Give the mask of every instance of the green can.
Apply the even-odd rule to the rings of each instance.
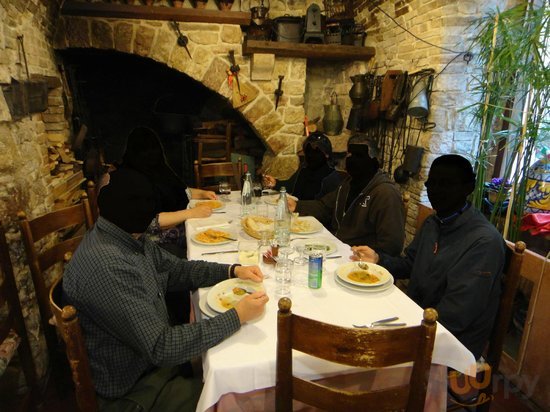
[[[308,284],[309,288],[316,289],[321,288],[322,284],[323,260],[323,254],[319,253],[313,253],[309,255],[308,278]]]

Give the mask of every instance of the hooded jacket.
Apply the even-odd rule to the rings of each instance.
[[[318,200],[306,201],[298,201],[295,211],[303,215],[313,215],[332,231],[337,238],[351,246],[367,245],[376,250],[392,256],[398,256],[403,249],[405,233],[404,229],[405,221],[404,211],[401,194],[396,186],[385,173],[379,170],[375,175],[366,185],[346,209],[346,202],[350,187],[351,178],[346,178],[337,189]]]

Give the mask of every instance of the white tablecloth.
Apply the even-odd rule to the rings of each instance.
[[[197,410],[202,412],[217,402],[222,395],[231,392],[242,393],[275,386],[275,373],[277,325],[277,301],[273,268],[262,266],[265,274],[270,277],[263,282],[270,298],[263,317],[243,326],[238,332],[207,352],[203,358],[204,386]],[[322,289],[312,290],[307,287],[307,269],[295,271],[291,293],[293,313],[328,323],[349,327],[353,324],[363,324],[387,317],[399,316],[399,322],[405,322],[409,325],[418,325],[422,319],[423,310],[395,286],[381,293],[365,293],[352,291],[339,286],[334,279],[335,268],[349,260],[350,247],[338,240],[325,229],[309,237],[329,237],[337,244],[338,250],[335,254],[343,258],[325,260]],[[239,239],[251,239],[240,227],[240,205],[235,202],[228,202],[222,213],[215,213],[209,219],[189,220],[186,225],[188,253],[188,259],[199,259],[224,263],[237,263],[237,253],[209,255],[202,256],[202,253],[217,250],[237,250],[236,242],[219,246],[204,246],[194,243],[191,239],[197,227],[231,221],[231,229],[238,234]],[[450,332],[438,323],[432,363],[448,366],[467,374],[475,370],[475,358]],[[302,378],[313,379],[353,370],[348,367],[319,360],[297,352],[294,357],[294,373]],[[194,300],[206,297],[208,289],[200,289]],[[232,200],[238,200],[238,193],[232,193]]]

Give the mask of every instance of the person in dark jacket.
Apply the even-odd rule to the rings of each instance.
[[[263,175],[263,181],[264,187],[278,190],[284,186],[288,193],[302,200],[309,200],[318,199],[337,188],[342,179],[341,174],[332,167],[332,146],[330,141],[327,136],[319,132],[314,132],[307,137],[302,145],[305,162],[288,180],[280,181],[269,175]]]
[[[289,198],[289,209],[302,215],[312,215],[322,222],[325,226],[330,228],[336,237],[351,246],[368,245],[375,250],[394,256],[399,255],[403,248],[405,234],[404,230],[405,220],[402,197],[397,187],[384,172],[379,169],[378,152],[375,143],[361,135],[355,135],[348,140],[348,152],[346,160],[346,170],[350,176],[343,181],[335,190],[318,200],[302,201],[297,202]]]
[[[391,257],[384,253],[377,252],[366,246],[352,248],[354,255],[352,259],[377,263],[385,267],[397,278],[409,278],[408,295],[423,308],[432,307],[438,311],[439,321],[461,341],[474,355],[476,359],[480,357],[490,334],[498,308],[502,273],[505,260],[505,244],[502,236],[486,218],[466,200],[474,188],[476,177],[468,160],[458,155],[444,155],[434,160],[426,184],[428,197],[436,213],[428,217],[410,245],[406,249],[404,257]]]

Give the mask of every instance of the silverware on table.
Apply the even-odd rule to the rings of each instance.
[[[364,328],[385,327],[393,327],[406,326],[406,323],[395,323],[393,322],[399,319],[399,317],[389,317],[391,318],[387,318],[375,321],[369,324],[361,325],[359,325],[353,324],[354,327],[359,328]]]
[[[238,250],[228,250],[224,251],[208,252],[205,252],[201,254],[202,256],[207,255],[221,254],[232,253],[238,253]]]
[[[342,256],[340,255],[335,255],[333,256],[327,256],[326,259],[335,259],[342,258]]]

